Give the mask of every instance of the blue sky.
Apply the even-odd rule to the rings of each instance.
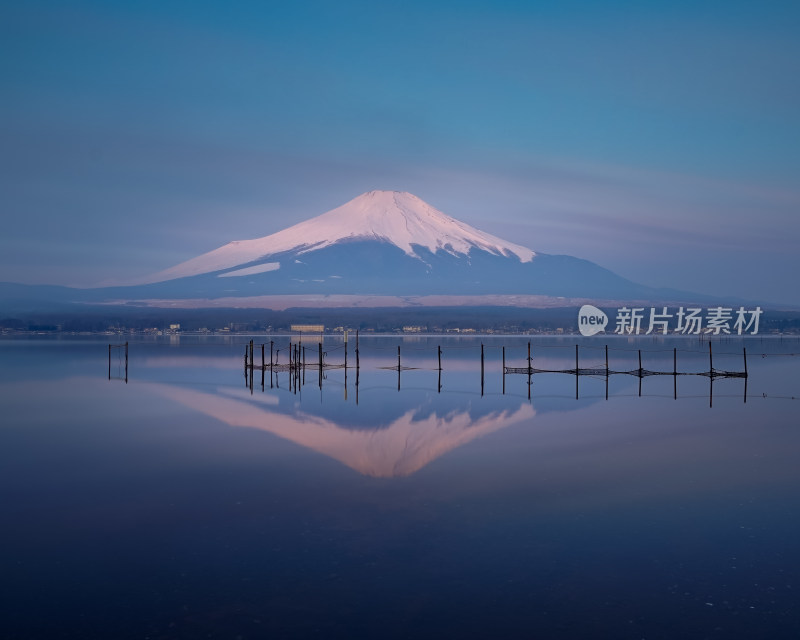
[[[266,235],[330,209],[369,189],[409,190],[454,217],[536,250],[585,257],[644,284],[800,304],[795,278],[800,269],[800,5],[787,2],[168,2],[40,2],[0,3],[0,185],[3,211],[0,241],[0,281],[78,284],[142,275],[172,265],[231,240]]]

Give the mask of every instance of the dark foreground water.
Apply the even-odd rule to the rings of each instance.
[[[305,385],[293,385],[287,373],[255,378],[252,391],[243,373],[243,339],[131,341],[128,383],[124,379],[124,361],[115,350],[108,380],[108,339],[0,339],[0,638],[721,638],[797,638],[800,634],[800,399],[800,343],[775,339],[714,342],[714,367],[741,371],[743,344],[748,348],[747,402],[743,379],[715,379],[687,375],[671,378],[625,376],[603,378],[556,374],[514,375],[500,376],[501,345],[506,345],[508,365],[526,366],[526,340],[487,338],[484,388],[481,396],[480,340],[361,338],[358,388],[354,371],[328,370],[320,388],[317,372],[306,371]],[[671,371],[676,346],[679,370],[699,372],[708,369],[707,342],[609,340],[611,369],[635,369],[640,347],[646,369]],[[574,368],[574,339],[533,341],[534,367]],[[603,337],[582,341],[580,367],[604,366]],[[331,363],[343,361],[343,343],[328,339],[323,346]],[[285,364],[288,338],[276,338],[279,361]],[[401,342],[405,371],[393,372]],[[440,392],[437,360],[439,343],[444,351]]]

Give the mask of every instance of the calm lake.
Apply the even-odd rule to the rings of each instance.
[[[351,334],[347,370],[331,367],[319,378],[317,340],[306,343],[309,368],[296,380],[285,370],[244,375],[245,336],[130,338],[127,383],[123,349],[108,350],[118,337],[0,338],[0,550],[0,635],[4,638],[648,638],[798,638],[800,630],[800,341],[756,337],[712,341],[714,369],[741,373],[746,346],[749,377],[656,376],[544,373],[502,375],[503,346],[507,366],[527,367],[527,337],[372,337],[360,339],[358,373]],[[607,344],[611,371],[637,371],[640,348],[645,371],[672,372],[676,348],[678,372],[699,373],[710,370],[707,340],[598,337],[587,339],[539,337],[531,340],[533,368],[574,369],[577,341],[581,369],[604,368]],[[254,337],[256,365],[272,346],[280,366],[288,364],[289,336]],[[343,338],[324,338],[325,364],[343,364]],[[481,342],[485,345],[484,377],[481,381]]]

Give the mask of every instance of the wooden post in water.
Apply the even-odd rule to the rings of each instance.
[[[673,350],[673,367],[674,389],[674,399],[677,400],[677,350],[675,347]]]
[[[605,348],[605,361],[606,377],[610,376],[609,375],[609,369],[608,350],[608,346],[606,343]]]
[[[577,343],[575,346],[575,365],[576,375],[579,371],[579,346]]]
[[[441,380],[442,374],[441,355],[442,353],[440,345],[437,345],[438,365],[438,377],[437,392],[441,394],[441,387],[442,389]]]
[[[358,384],[358,371],[360,367],[359,352],[359,330],[357,330],[356,335],[356,347],[355,351],[356,357],[357,381],[356,384]]]
[[[250,366],[253,367],[254,365],[254,342],[251,338],[249,345],[250,353]]]
[[[746,347],[743,347],[743,353],[744,371],[744,375],[746,379],[748,377],[747,360],[746,351]]]
[[[638,352],[638,363],[639,365],[638,370],[638,374],[640,378],[642,377],[643,373],[642,362],[641,349],[639,349]]]
[[[398,364],[397,369],[398,373],[397,380],[397,384],[398,392],[400,391],[401,375],[401,364],[400,345],[398,345],[397,350]]]
[[[502,349],[502,393],[505,394],[505,377],[506,373],[505,354],[505,346],[503,346]]]
[[[108,378],[110,381],[111,377],[111,353],[112,345],[108,343]]]
[[[298,342],[295,345],[295,354],[294,361],[295,365],[293,373],[294,379],[294,390],[296,394],[299,388],[300,376],[300,348]]]
[[[321,341],[318,345],[319,350],[318,354],[319,354],[318,358],[319,374],[319,385],[320,389],[322,388],[323,368],[323,362],[322,345]]]
[[[531,352],[531,344],[528,340],[528,366],[527,370],[528,376],[528,399],[530,402],[531,398],[532,373]]]
[[[262,371],[264,370],[265,366],[265,345],[266,344],[262,343],[261,348],[261,365]]]
[[[713,388],[714,376],[710,374],[709,379],[710,383],[709,398],[709,408],[713,408]]]
[[[484,345],[485,344],[481,343],[481,394],[483,397],[484,391]]]
[[[709,340],[709,359],[710,371],[710,375],[713,376],[714,369],[713,368],[712,346],[712,342],[713,341]]]
[[[529,340],[527,345],[528,349],[528,354],[527,358],[528,364],[528,371],[529,377],[532,372],[531,359],[531,344]]]

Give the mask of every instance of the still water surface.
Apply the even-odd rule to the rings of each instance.
[[[715,379],[690,376],[671,376],[643,378],[623,375],[605,376],[581,376],[560,374],[511,375],[501,376],[501,344],[509,366],[526,366],[526,339],[486,337],[484,388],[480,378],[480,339],[361,338],[358,387],[354,369],[327,371],[320,389],[317,371],[307,371],[305,385],[293,385],[287,372],[256,374],[252,390],[243,372],[244,340],[184,338],[131,342],[128,383],[121,354],[114,351],[108,380],[108,338],[0,339],[0,510],[0,636],[7,638],[171,638],[354,637],[685,638],[796,638],[800,629],[800,508],[800,400],[800,343],[775,339],[714,342],[714,368],[741,371],[743,345],[748,351],[747,397],[743,378]],[[580,367],[604,366],[602,345],[609,342],[611,369],[635,369],[640,347],[646,369],[671,371],[677,346],[680,371],[708,370],[707,341],[582,340]],[[533,340],[534,367],[573,368],[574,340]],[[328,338],[323,345],[329,362],[342,362],[344,344]],[[281,362],[285,363],[288,337],[274,338]],[[396,369],[398,343],[404,351],[399,389]],[[437,346],[444,350],[440,391]]]

